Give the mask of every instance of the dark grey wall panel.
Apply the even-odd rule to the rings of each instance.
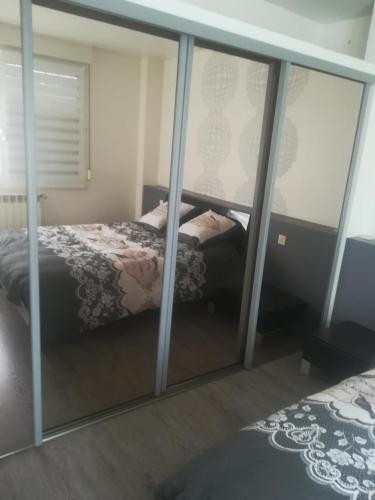
[[[375,331],[375,240],[369,240],[358,238],[349,238],[346,245],[336,298],[333,316],[333,322],[350,320],[370,329]]]
[[[318,315],[321,312],[323,305],[335,248],[337,232],[333,229],[323,226],[273,214],[271,220],[265,266],[264,280],[269,284],[287,291],[309,303]],[[286,236],[286,246],[278,245],[279,234]]]

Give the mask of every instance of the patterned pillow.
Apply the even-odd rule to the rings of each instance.
[[[168,213],[168,202],[160,200],[159,205],[151,211],[142,216],[138,221],[157,230],[161,230],[166,226]],[[186,203],[180,203],[180,218],[184,217],[190,212],[196,208],[194,206]]]
[[[210,243],[216,242],[220,239],[225,239],[234,231],[238,229],[238,224],[233,220],[209,210],[182,225],[179,230],[179,239],[183,241],[190,241],[200,246],[204,246]]]

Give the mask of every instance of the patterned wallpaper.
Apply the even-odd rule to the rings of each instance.
[[[214,51],[199,48],[194,55],[183,185],[185,189],[246,205],[252,205],[254,195],[268,71],[267,65]],[[334,226],[338,225],[362,89],[356,83],[297,67],[292,67],[288,93],[286,118],[284,124],[280,149],[273,206],[274,212],[323,224]],[[171,132],[162,129],[173,122],[173,104],[172,99],[175,74],[175,60],[165,63],[164,96],[158,182],[168,186],[170,150],[163,144],[170,140]]]
[[[194,179],[194,191],[247,205],[252,203],[256,174],[268,71],[267,66],[261,63],[249,62],[243,59],[216,52],[211,52],[203,69],[200,82],[202,98],[207,108],[207,114],[200,126],[197,133],[197,151],[203,172]],[[239,71],[238,66],[241,64],[246,66],[246,79],[245,83],[246,97],[255,109],[255,116],[249,118],[238,138],[233,135],[231,124],[225,115],[225,109],[229,108],[236,92],[240,91]],[[298,137],[297,130],[291,118],[287,117],[284,127],[277,174],[280,179],[293,165],[297,155],[298,143]],[[234,195],[227,192],[220,177],[220,169],[232,148],[237,148],[240,164],[246,177],[245,181],[237,184]],[[308,81],[308,71],[293,66],[288,95],[288,104],[292,104],[302,93]],[[276,188],[274,200],[274,210],[279,213],[287,214],[287,202],[280,189]]]

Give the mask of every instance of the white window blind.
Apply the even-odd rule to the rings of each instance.
[[[87,178],[88,156],[88,65],[63,61],[40,56],[34,56],[34,79],[37,175],[38,187],[67,188],[84,187]],[[21,53],[16,49],[0,48],[0,182],[2,186],[14,187],[24,183],[25,170],[23,132],[23,106]]]

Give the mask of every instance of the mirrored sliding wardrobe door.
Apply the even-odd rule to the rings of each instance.
[[[301,351],[305,333],[320,323],[335,248],[357,125],[363,90],[363,84],[304,68],[292,66],[288,86],[287,104],[277,168],[266,254],[261,297],[253,362],[254,366]]]
[[[0,455],[33,445],[33,416],[30,319],[28,312],[29,300],[29,271],[28,258],[29,252],[27,220],[26,173],[24,141],[24,126],[20,24],[20,15],[18,2],[0,0],[0,7],[0,404]]]
[[[248,59],[241,55],[226,53],[220,50],[195,46],[193,56],[191,86],[189,99],[188,122],[184,163],[183,186],[176,266],[173,316],[172,321],[168,375],[168,384],[172,385],[216,370],[240,363],[242,358],[239,325],[245,266],[257,176],[259,155],[269,69],[268,64]],[[170,106],[171,96],[166,94],[162,104]],[[165,82],[169,79],[166,73]]]
[[[162,149],[171,147],[178,42],[118,26],[34,5],[33,14],[37,165],[40,200],[39,247],[43,395],[43,419],[46,430],[153,394],[163,273],[163,261],[168,205],[168,191],[161,181],[165,172],[169,175],[170,158],[159,157]],[[171,97],[171,108],[162,107],[163,93]],[[169,78],[164,81],[166,70]]]

